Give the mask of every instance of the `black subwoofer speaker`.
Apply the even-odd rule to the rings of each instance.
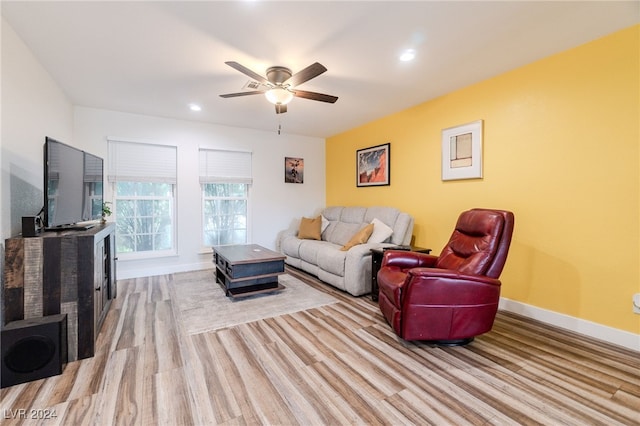
[[[38,232],[37,216],[22,216],[22,237],[33,237],[37,236]]]
[[[64,365],[67,361],[67,333],[66,314],[62,314],[11,322],[1,331],[1,388],[56,375],[61,374]]]

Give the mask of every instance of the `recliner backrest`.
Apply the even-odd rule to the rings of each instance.
[[[449,241],[441,253],[436,264],[437,268],[454,270],[466,274],[481,275],[498,278],[501,273],[505,263],[512,236],[514,221],[513,213],[507,211],[483,209],[472,209],[461,214]]]

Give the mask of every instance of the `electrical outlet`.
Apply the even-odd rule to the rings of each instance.
[[[632,303],[633,301],[633,312],[636,314],[640,314],[640,293],[637,293],[633,295]]]

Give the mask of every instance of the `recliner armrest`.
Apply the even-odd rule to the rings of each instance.
[[[449,305],[454,306],[470,304],[480,304],[498,301],[500,292],[501,284],[500,280],[484,276],[462,274],[457,271],[433,268],[412,268],[408,273],[403,297],[406,303],[422,305]]]
[[[500,280],[498,279],[480,275],[476,275],[464,274],[454,270],[419,267],[417,268],[412,268],[406,272],[413,278],[440,278],[478,283],[495,285],[500,286],[501,284]]]
[[[432,268],[436,264],[438,257],[424,253],[417,252],[396,250],[391,249],[385,251],[381,265],[381,268],[387,266],[394,266],[404,270],[423,267],[426,268]]]

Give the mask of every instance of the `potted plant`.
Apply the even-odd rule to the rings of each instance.
[[[110,205],[113,203],[106,201],[102,203],[102,217],[101,221],[102,223],[106,223],[106,217],[107,217],[111,216],[112,212]]]

